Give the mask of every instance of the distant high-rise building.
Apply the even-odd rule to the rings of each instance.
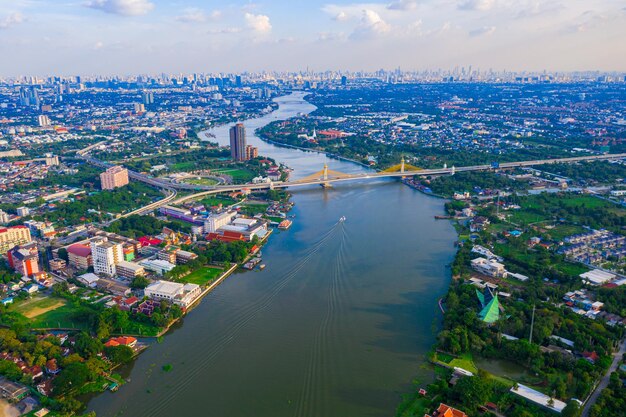
[[[144,91],[142,94],[142,100],[144,105],[150,105],[154,103],[154,96],[152,92],[148,91]]]
[[[104,172],[100,174],[101,184],[101,188],[104,190],[110,190],[129,184],[128,170],[120,166],[115,166],[108,169]]]
[[[341,84],[342,86],[346,86],[347,84],[347,78],[346,76],[342,76],[341,79]]]
[[[38,125],[41,127],[45,127],[50,125],[51,123],[50,119],[48,116],[44,115],[39,115],[38,118]]]
[[[138,114],[143,113],[145,112],[145,108],[144,104],[140,103],[134,103],[134,112]]]
[[[241,88],[242,86],[242,77],[239,75],[237,75],[236,78],[236,87]]]
[[[37,90],[33,87],[24,87],[24,86],[20,88],[19,99],[20,105],[29,107],[33,107],[40,108],[40,101],[39,96]]]
[[[246,145],[245,128],[242,123],[238,123],[234,126],[230,128],[230,137],[231,155],[232,159],[238,161],[242,161],[246,160]]]

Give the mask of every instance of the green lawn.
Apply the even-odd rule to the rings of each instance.
[[[544,234],[549,236],[551,239],[555,240],[560,241],[569,236],[582,233],[585,229],[583,227],[575,225],[568,225],[562,224],[558,225],[551,229],[547,229]]]
[[[258,204],[249,204],[247,203],[240,206],[241,208],[240,212],[246,215],[253,216],[257,214],[262,213],[261,214],[266,212],[268,207],[269,207],[269,204],[262,203]]]
[[[210,196],[199,201],[199,203],[204,205],[207,207],[217,206],[217,205],[221,204],[225,206],[235,204],[237,201],[229,197],[223,196]]]
[[[141,323],[134,321],[130,321],[128,326],[122,330],[119,334],[129,334],[147,336],[156,336],[162,329],[153,325]],[[119,329],[113,329],[110,331],[114,334],[118,334]]]
[[[241,168],[234,168],[230,169],[223,169],[212,171],[214,172],[227,175],[233,178],[233,181],[237,181],[246,182],[251,181],[255,177],[254,173],[247,169]]]
[[[180,282],[185,283],[193,283],[202,286],[206,285],[214,280],[220,276],[224,272],[222,268],[204,267],[197,270],[182,278],[181,278]]]
[[[169,168],[173,171],[186,171],[193,170],[195,167],[197,165],[193,162],[182,162],[178,163],[175,163]]]
[[[17,302],[9,307],[9,311],[14,311],[21,314],[26,316],[31,315],[36,316],[38,311],[42,311],[48,309],[52,309],[56,306],[60,307],[66,302],[63,299],[54,297],[36,296],[35,297],[21,301]]]
[[[86,330],[89,328],[86,324],[79,321],[74,318],[75,314],[79,311],[79,307],[72,304],[67,304],[63,306],[45,313],[36,317],[32,321],[33,328],[54,328],[58,327],[63,328],[73,328]]]
[[[476,366],[473,361],[471,353],[465,353],[449,362],[448,365],[454,368],[455,367],[461,368],[465,370],[469,371],[477,375],[478,370]]]
[[[542,222],[548,220],[549,218],[547,215],[535,213],[531,211],[515,210],[517,211],[512,211],[510,216],[508,217],[508,221],[519,225],[527,225],[533,223]]]
[[[183,181],[186,183],[198,185],[203,185],[210,186],[218,184],[218,181],[214,179],[210,178],[200,178],[194,177],[196,178],[186,179]]]

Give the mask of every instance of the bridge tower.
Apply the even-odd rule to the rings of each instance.
[[[269,188],[270,190],[274,190],[274,182],[270,180],[269,184]]]
[[[456,170],[454,164],[451,169],[451,175],[455,175]]]
[[[405,160],[403,155],[401,159],[400,172],[403,173],[405,172]]]
[[[324,188],[330,188],[331,186],[331,184],[327,182],[328,178],[328,166],[325,162],[322,172],[322,179],[324,182],[320,185]]]

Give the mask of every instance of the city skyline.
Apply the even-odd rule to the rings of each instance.
[[[405,70],[451,69],[457,66],[471,66],[485,70],[536,71],[625,71],[626,63],[622,39],[626,25],[626,8],[622,2],[609,0],[595,2],[573,1],[568,2],[488,0],[411,1],[407,0],[372,2],[331,1],[291,2],[246,2],[130,0],[95,0],[61,3],[39,0],[0,1],[0,52],[5,58],[0,66],[0,77],[57,74],[97,74],[101,75],[167,72],[216,72],[325,70],[370,71],[400,67]]]

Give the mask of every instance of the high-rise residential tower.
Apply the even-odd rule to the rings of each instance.
[[[230,137],[231,155],[232,159],[238,161],[242,161],[246,160],[246,145],[245,128],[242,123],[238,123],[234,126],[230,128]]]

